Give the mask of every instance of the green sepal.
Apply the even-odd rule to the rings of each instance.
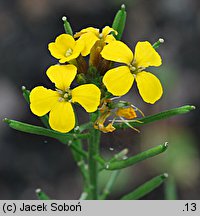
[[[64,24],[62,25],[64,25],[64,29],[67,35],[68,34],[70,35],[73,36],[73,32],[70,24],[65,16],[63,16],[62,19]]]
[[[121,8],[117,13],[114,19],[112,26],[112,28],[118,32],[118,34],[117,35],[113,33],[112,33],[114,37],[118,40],[120,40],[122,36],[125,26],[126,21],[126,17],[127,13],[126,15],[125,5],[123,4],[122,3]]]
[[[35,191],[37,196],[39,200],[50,200],[49,196],[48,196],[40,189],[36,189],[36,191]]]
[[[164,111],[157,114],[148,116],[143,118],[139,118],[135,120],[127,122],[133,127],[139,127],[149,123],[165,119],[170,118],[170,117],[178,115],[187,113],[195,109],[195,106],[187,105],[180,107]],[[113,126],[117,129],[122,129],[130,127],[124,123],[115,123]]]
[[[163,174],[158,176],[148,181],[136,189],[132,192],[122,197],[121,200],[136,200],[141,198],[149,193],[161,185],[165,180],[168,176],[168,174],[166,173]]]

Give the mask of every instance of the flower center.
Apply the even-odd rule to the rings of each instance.
[[[73,51],[70,47],[66,52],[65,55],[67,57],[71,55]]]
[[[135,60],[134,59],[132,63],[128,65],[130,70],[133,75],[135,75],[139,72],[143,71],[145,68],[146,67],[139,66],[139,68]]]
[[[66,102],[71,102],[72,97],[71,92],[71,91],[68,87],[65,91],[58,89],[55,90],[59,93],[60,96],[58,100],[60,101],[58,102],[68,101]]]
[[[99,38],[102,39],[103,37],[103,33],[99,33]]]

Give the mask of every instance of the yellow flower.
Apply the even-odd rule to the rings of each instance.
[[[155,50],[150,43],[146,41],[144,42],[138,42],[135,49],[135,55],[127,45],[120,41],[115,41],[107,45],[106,45],[101,53],[102,57],[108,60],[126,64],[126,66],[120,66],[116,68],[110,70],[104,75],[103,80],[104,85],[106,86],[109,92],[116,96],[121,96],[125,94],[129,91],[132,86],[135,79],[141,96],[145,102],[153,104],[162,96],[163,91],[162,86],[158,78],[151,73],[144,71],[146,67],[153,66],[160,66],[162,63],[161,57]]]
[[[67,34],[60,34],[55,40],[55,42],[51,42],[48,46],[48,48],[52,56],[59,60],[60,63],[65,63],[77,58],[80,54],[84,47],[84,45],[83,41],[75,41],[73,37],[71,35]]]
[[[45,88],[42,86],[35,87],[30,94],[30,106],[31,110],[35,115],[39,116],[43,116],[49,112],[49,123],[52,129],[63,133],[68,132],[74,128],[75,124],[75,117],[73,109],[71,104],[76,102],[80,104],[87,112],[92,112],[96,111],[98,106],[100,102],[100,92],[99,88],[92,84],[81,85],[71,90],[70,86],[75,77],[77,73],[77,68],[73,65],[55,65],[50,67],[47,71],[47,75],[52,82],[55,83],[56,91]]]
[[[74,35],[74,38],[76,38],[80,37],[78,41],[83,41],[85,44],[85,46],[81,53],[84,57],[85,56],[89,54],[91,49],[98,40],[102,40],[107,43],[109,43],[116,40],[115,39],[110,33],[113,32],[116,34],[118,33],[113,29],[108,26],[107,26],[105,27],[104,27],[101,33],[100,33],[99,29],[91,27],[90,27],[83,29],[79,32]]]

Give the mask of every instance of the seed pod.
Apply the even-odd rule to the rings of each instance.
[[[117,13],[114,19],[112,26],[112,28],[118,32],[118,34],[117,35],[113,34],[114,37],[118,40],[120,40],[122,36],[124,29],[126,21],[126,14],[125,5],[123,4],[122,3],[121,8]]]
[[[68,34],[72,36],[73,36],[73,32],[70,24],[67,20],[68,19],[64,16],[63,15],[62,19],[64,23],[64,25],[63,23],[66,34]]]

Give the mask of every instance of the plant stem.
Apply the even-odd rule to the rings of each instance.
[[[94,155],[98,155],[99,153],[100,132],[101,131],[97,130],[92,126],[90,130],[90,136],[88,146],[88,158],[89,170],[90,188],[90,199],[95,200],[99,199],[98,198],[98,184],[97,180],[98,176],[98,164],[96,160],[94,159]],[[97,113],[93,113],[90,116],[91,123],[95,121],[97,117]]]
[[[101,196],[100,197],[101,200],[105,200],[110,193],[113,187],[114,183],[115,183],[118,176],[120,172],[120,170],[116,170],[112,172],[110,178],[107,183],[105,187]]]

